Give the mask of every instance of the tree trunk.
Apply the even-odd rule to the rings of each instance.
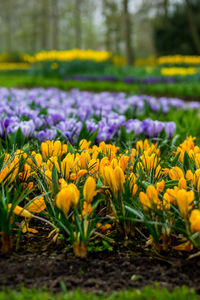
[[[31,22],[32,32],[30,42],[30,49],[31,51],[29,52],[36,52],[37,50],[37,41],[38,33],[37,35],[38,23],[38,19],[37,15],[38,15],[37,9],[36,2],[32,2],[32,6],[31,19],[30,17]]]
[[[190,5],[189,0],[185,0],[186,6],[186,11],[188,23],[190,30],[192,38],[196,48],[197,53],[200,55],[200,41],[197,27],[195,23],[194,18]]]
[[[82,39],[81,16],[81,2],[84,0],[75,0],[74,17],[76,18],[74,19],[75,25],[75,46],[76,48],[81,49],[82,45]]]
[[[41,45],[42,49],[47,50],[48,46],[48,26],[49,28],[48,19],[49,19],[48,16],[49,11],[48,10],[49,6],[48,5],[48,0],[42,0],[41,5],[42,3],[41,19],[42,17],[41,28]]]
[[[169,5],[168,0],[163,0],[164,14],[165,18],[167,18],[168,14],[168,3]]]
[[[126,57],[126,61],[127,65],[132,65],[133,63],[133,56],[131,40],[131,29],[130,18],[128,8],[128,0],[123,0],[123,10],[124,28],[124,37],[125,41]]]
[[[10,1],[11,0],[4,0],[2,3],[3,9],[3,13],[4,19],[6,26],[5,46],[6,51],[8,52],[12,51],[12,10],[11,12],[12,5]]]
[[[52,24],[52,45],[53,49],[59,50],[59,0],[52,0],[52,15],[53,19]]]
[[[107,51],[111,51],[111,35],[110,24],[111,22],[109,14],[107,10],[109,7],[107,0],[103,0],[103,14],[105,18],[105,23],[106,27],[105,34],[105,40],[104,38],[105,43],[105,47]]]

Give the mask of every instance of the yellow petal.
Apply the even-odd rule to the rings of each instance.
[[[93,200],[93,198],[95,194],[96,186],[96,182],[93,177],[89,176],[91,177],[88,177],[84,185],[83,190],[83,194],[84,198],[87,203],[91,203]]]
[[[25,209],[24,209],[21,207],[17,205],[17,207],[16,205],[13,211],[15,214],[26,218],[30,218],[32,217],[32,213],[31,213]],[[12,206],[11,202],[9,205],[8,203],[8,209],[10,210]]]
[[[26,210],[30,211],[28,212],[36,213],[40,213],[40,212],[45,210],[46,209],[46,205],[43,197],[38,197],[40,198],[33,199],[30,204],[26,207]]]

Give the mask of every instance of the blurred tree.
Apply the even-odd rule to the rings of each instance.
[[[41,6],[41,14],[40,18],[41,30],[41,48],[45,50],[47,50],[49,46],[49,31],[50,25],[49,27],[50,20],[49,15],[49,11],[50,5],[49,0],[40,0]]]
[[[194,44],[196,48],[197,53],[200,55],[200,42],[198,29],[197,24],[195,21],[194,14],[192,10],[191,5],[189,0],[185,0],[186,6],[186,13],[189,26],[192,39],[193,39]],[[197,4],[199,5],[199,0]],[[200,30],[200,27],[199,28]]]
[[[133,53],[131,39],[131,25],[130,20],[128,4],[129,6],[129,0],[123,0],[123,10],[124,28],[124,37],[125,43],[126,57],[126,61],[127,65],[132,65],[133,63]]]
[[[75,40],[75,47],[81,49],[82,47],[82,15],[81,10],[82,12],[82,7],[84,0],[74,0],[74,18]]]
[[[166,19],[168,15],[168,12],[169,0],[163,0],[164,14],[164,15]]]
[[[38,32],[38,8],[37,4],[35,0],[31,0],[29,6],[30,4],[30,28],[31,26],[29,34],[30,36],[30,48],[31,49],[28,51],[33,53],[37,51]]]
[[[60,18],[59,11],[59,0],[51,0],[51,12],[52,26],[52,48],[56,50],[59,50],[59,32],[60,34],[59,25],[59,16]]]
[[[104,35],[105,35],[104,39],[106,50],[118,54],[121,52],[120,45],[122,41],[122,37],[121,24],[122,19],[121,12],[121,8],[119,7],[119,3],[114,0],[103,0],[102,6],[103,8],[102,12],[104,17],[105,27]]]
[[[176,1],[174,2],[168,1],[168,14],[166,15],[164,10],[161,11],[164,13],[157,14],[155,18],[154,27],[154,38],[156,50],[158,55],[177,54],[177,53],[190,55],[193,54],[200,54],[200,43],[199,39],[200,35],[200,0],[185,0],[183,1]]]
[[[4,50],[7,51],[12,51],[12,19],[13,21],[12,14],[12,5],[11,0],[1,0],[0,3],[0,14],[4,24],[5,24],[4,38],[5,44]]]

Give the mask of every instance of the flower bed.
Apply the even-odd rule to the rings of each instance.
[[[162,97],[158,98],[142,95],[127,96],[123,93],[96,93],[73,90],[67,93],[54,88],[23,90],[0,88],[1,137],[0,156],[0,267],[6,275],[0,275],[0,285],[18,286],[23,276],[28,279],[24,281],[26,286],[33,286],[35,274],[41,274],[37,279],[36,287],[44,286],[43,282],[57,291],[60,279],[67,282],[67,287],[72,288],[77,286],[106,291],[109,283],[112,288],[133,287],[143,286],[150,282],[152,271],[144,275],[146,267],[152,269],[157,264],[156,272],[163,273],[160,282],[171,288],[184,282],[193,287],[198,287],[196,281],[191,282],[191,268],[182,264],[180,257],[195,260],[200,248],[200,207],[199,203],[200,181],[200,155],[199,138],[186,137],[194,125],[198,134],[200,104],[196,102],[187,103],[180,99]],[[180,269],[175,273],[169,266],[174,265],[175,257],[179,258],[177,265]],[[77,275],[81,268],[89,276],[86,280]],[[96,256],[98,252],[103,253],[97,256],[93,265],[89,263],[91,257]],[[125,275],[123,283],[118,281],[122,269]],[[12,280],[13,270],[18,270],[20,275]],[[184,274],[185,281],[177,280],[178,273]],[[105,269],[108,274],[104,283],[101,277]],[[117,269],[119,271],[112,281],[108,280]],[[6,268],[12,269],[12,273],[5,272]],[[143,264],[143,268],[137,269],[139,264]],[[139,255],[131,261],[132,255]],[[174,135],[177,126],[178,135]],[[154,254],[153,260],[148,259]],[[159,277],[155,274],[154,281]],[[92,280],[97,275],[97,281]],[[189,127],[184,127],[187,122]]]
[[[82,139],[76,149],[69,144],[63,144],[59,141],[51,141],[43,142],[39,151],[37,149],[17,150],[10,154],[2,150],[0,178],[1,188],[1,196],[0,209],[1,215],[2,251],[7,252],[12,248],[12,238],[13,230],[17,224],[13,214],[25,219],[20,223],[20,230],[24,233],[28,232],[37,233],[37,224],[35,229],[29,228],[29,223],[34,219],[47,223],[52,229],[50,236],[55,242],[61,232],[73,246],[75,256],[83,257],[87,256],[87,248],[91,238],[95,236],[104,239],[112,244],[113,240],[112,233],[116,233],[125,239],[134,238],[135,230],[139,230],[142,236],[146,235],[146,243],[158,251],[184,250],[189,252],[200,247],[200,241],[199,237],[200,225],[199,195],[200,185],[199,173],[200,169],[200,148],[195,144],[194,138],[190,137],[176,148],[170,147],[173,152],[167,151],[167,144],[162,151],[160,145],[146,141],[139,140],[133,148],[123,150],[113,145],[102,142],[98,145],[91,146],[91,142]],[[112,237],[107,239],[106,235]]]
[[[176,127],[175,122],[163,122],[156,120],[141,118],[141,115],[148,115],[153,111],[158,118],[159,113],[166,114],[172,109],[199,109],[200,104],[194,101],[187,104],[183,100],[163,97],[157,98],[143,95],[141,96],[131,96],[127,97],[124,93],[113,93],[105,92],[98,94],[73,90],[68,93],[52,88],[46,90],[42,89],[21,90],[13,89],[9,90],[4,88],[0,89],[1,99],[0,111],[2,116],[0,133],[2,137],[10,133],[16,133],[20,127],[25,137],[36,138],[41,141],[49,139],[55,139],[59,134],[73,143],[77,141],[84,124],[88,135],[92,134],[96,142],[104,141],[108,141],[120,136],[122,126],[124,126],[127,134],[132,134],[136,137],[143,134],[147,137],[158,137],[164,129],[168,137],[172,137]],[[133,135],[129,138],[133,138]]]

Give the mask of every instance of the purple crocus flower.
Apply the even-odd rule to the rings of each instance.
[[[164,127],[164,123],[159,121],[154,121],[150,119],[147,119],[142,122],[142,126],[145,134],[147,137],[157,137],[160,133]]]
[[[43,141],[50,140],[54,140],[56,137],[57,133],[56,129],[48,129],[40,131],[37,135],[38,140]]]
[[[23,122],[18,123],[18,124],[15,129],[16,132],[18,128],[21,128],[22,132],[25,137],[29,137],[33,136],[35,129],[35,125],[33,121],[34,120],[29,120],[31,121]]]
[[[172,138],[173,135],[176,130],[176,123],[174,122],[167,122],[169,123],[165,123],[164,127],[165,125],[165,131],[168,137],[171,138]]]

